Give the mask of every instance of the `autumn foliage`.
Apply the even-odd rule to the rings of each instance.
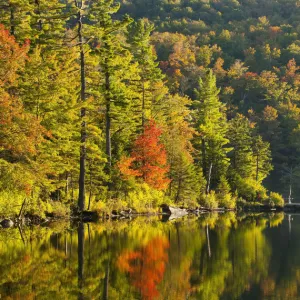
[[[24,67],[27,56],[29,42],[27,42],[21,47],[3,26],[0,23],[0,59],[1,62],[0,75],[0,138],[1,136],[0,148],[9,151],[13,155],[31,154],[36,152],[36,145],[42,141],[42,134],[45,132],[33,115],[26,112],[21,101],[12,91],[17,88],[18,71]]]
[[[0,87],[2,87],[6,84],[10,84],[14,82],[17,76],[17,71],[24,66],[27,57],[27,53],[29,49],[29,41],[26,41],[22,47],[15,41],[15,37],[9,34],[9,31],[5,29],[5,27],[0,23],[0,59],[1,63],[0,74]]]
[[[157,285],[162,281],[164,274],[168,257],[167,249],[169,248],[169,244],[168,240],[164,237],[156,237],[149,241],[147,245],[138,250],[126,251],[121,254],[118,259],[117,264],[120,270],[129,273],[131,280],[132,284],[139,290],[143,299],[153,299],[160,295],[157,289]]]
[[[144,131],[136,140],[130,157],[123,157],[119,163],[118,166],[123,176],[128,177],[132,176],[141,178],[152,187],[156,189],[165,189],[168,185],[170,181],[166,176],[167,172],[169,171],[169,167],[167,163],[167,154],[164,146],[159,140],[162,133],[161,129],[158,127],[152,119],[145,127]]]

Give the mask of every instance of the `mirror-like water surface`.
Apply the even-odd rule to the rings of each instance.
[[[71,227],[66,224],[56,223],[49,227],[38,227],[21,229],[0,230],[0,294],[3,299],[173,299],[297,299],[300,295],[300,215],[289,216],[284,214],[264,215],[245,215],[237,216],[233,213],[205,215],[201,217],[163,222],[158,218],[140,218],[130,221],[117,221],[98,224],[81,224]]]

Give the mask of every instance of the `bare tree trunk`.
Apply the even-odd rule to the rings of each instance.
[[[290,177],[289,192],[288,203],[290,204],[292,201],[292,188],[293,172],[293,168],[291,167]]]
[[[211,176],[213,164],[211,162],[209,170],[208,179],[206,193],[209,194],[210,190]]]
[[[206,154],[205,141],[206,140],[202,139],[202,167],[203,171],[202,169],[205,178],[207,179],[207,173],[206,158]]]

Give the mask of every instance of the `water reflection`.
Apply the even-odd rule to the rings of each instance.
[[[119,221],[96,224],[52,224],[52,227],[16,228],[0,231],[0,294],[3,299],[190,299],[297,299],[300,295],[300,240],[298,236],[300,232],[300,216],[296,215],[290,216],[282,214],[250,214],[237,216],[233,213],[226,214],[211,214],[169,222],[163,222],[158,218],[152,219],[140,218],[130,221]]]

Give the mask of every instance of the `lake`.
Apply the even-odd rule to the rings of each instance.
[[[168,299],[289,299],[300,299],[300,215],[270,214],[227,214],[209,214],[165,222],[159,217],[112,221],[95,224],[70,224],[59,222],[45,226],[5,229],[0,229],[0,289],[1,299]]]

